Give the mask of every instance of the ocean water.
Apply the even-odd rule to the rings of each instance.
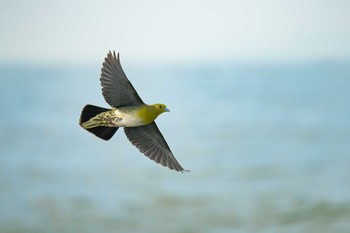
[[[0,232],[52,232],[150,232],[154,233],[173,232],[193,233],[258,232],[350,232],[350,63],[326,62],[302,64],[244,64],[230,63],[153,66],[124,65],[125,72],[144,101],[148,103],[164,102],[171,109],[170,113],[163,114],[157,119],[157,123],[177,159],[190,173],[182,174],[167,169],[151,161],[134,148],[120,129],[110,141],[103,141],[82,129],[78,124],[81,108],[88,103],[108,107],[101,94],[99,79],[100,64],[92,66],[58,66],[0,65]]]

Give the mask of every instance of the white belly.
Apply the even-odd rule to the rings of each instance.
[[[115,117],[116,117],[112,122],[115,126],[120,127],[134,127],[144,125],[143,121],[138,117],[137,118],[136,114],[131,113],[127,113],[119,110],[120,109],[115,109],[114,112]]]

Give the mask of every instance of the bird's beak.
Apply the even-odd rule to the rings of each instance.
[[[164,108],[165,113],[166,112],[170,112],[171,111],[167,108]]]

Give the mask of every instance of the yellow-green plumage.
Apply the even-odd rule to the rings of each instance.
[[[155,104],[153,105],[143,105],[138,109],[136,113],[138,117],[140,117],[145,124],[148,124],[154,121],[160,114],[166,112],[170,112],[164,104]]]

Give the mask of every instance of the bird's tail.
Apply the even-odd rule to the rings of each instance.
[[[82,127],[95,135],[100,138],[105,140],[109,140],[115,133],[118,129],[118,127],[113,127],[99,126],[97,123],[96,126],[88,127],[85,126],[84,123],[88,122],[90,119],[103,112],[105,112],[109,110],[109,109],[102,108],[97,106],[90,105],[86,105],[82,110],[80,118],[79,123]]]

